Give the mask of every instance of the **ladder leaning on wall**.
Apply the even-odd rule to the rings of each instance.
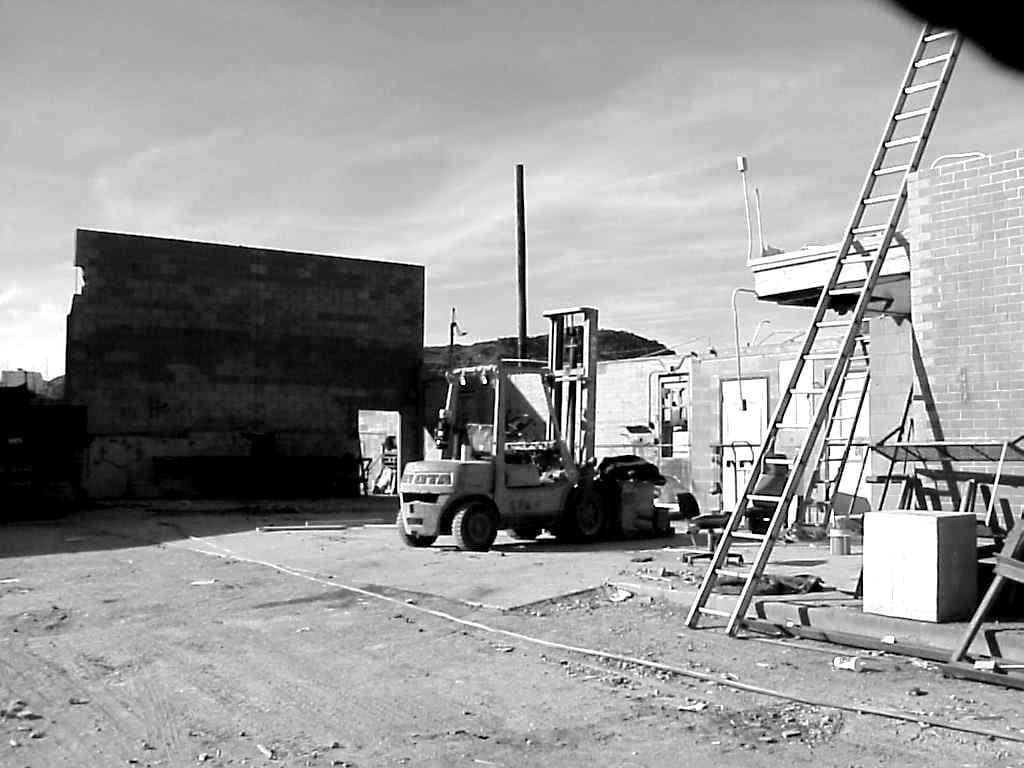
[[[827,527],[835,517],[852,515],[854,492],[845,508],[836,502],[842,495],[841,487],[853,463],[857,463],[857,476],[852,488],[859,488],[868,460],[868,440],[860,439],[858,429],[870,386],[870,376],[867,322],[865,320],[857,334],[857,348],[847,361],[846,368],[831,404],[825,426],[821,433],[820,447],[815,450],[817,472],[808,483],[822,485],[824,501],[824,516],[815,523]],[[860,450],[860,458],[852,463],[850,458],[855,447]]]
[[[961,42],[960,33],[927,25],[920,35],[831,271],[821,292],[808,332],[789,380],[782,392],[746,487],[728,521],[685,623],[694,629],[705,615],[727,619],[727,634],[734,635],[742,625],[756,585],[763,572],[790,505],[805,483],[804,474],[815,460],[823,427],[829,422],[834,398],[844,390],[844,381],[856,356],[861,326],[907,199],[908,176],[917,170],[953,70]],[[744,583],[731,611],[708,607],[719,575],[741,578]],[[774,509],[766,534],[738,530],[749,503],[771,504]],[[781,495],[755,494],[754,488],[771,463],[788,466],[788,477]],[[794,394],[813,394],[818,400],[809,424],[797,425],[785,422]],[[833,361],[822,388],[797,389],[805,366],[817,360]],[[750,567],[742,570],[726,568],[731,549],[737,541],[758,542],[757,552]],[[801,445],[794,459],[777,457],[775,441],[783,431],[797,431]],[[847,310],[847,315],[839,319],[825,319],[829,309]],[[864,273],[851,281],[850,271],[863,264]],[[836,329],[842,334],[835,348],[836,338],[827,329]]]

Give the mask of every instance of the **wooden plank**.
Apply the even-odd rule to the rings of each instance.
[[[938,665],[945,676],[961,679],[965,679],[1012,688],[1024,690],[1024,676],[1007,674],[984,670],[979,670],[968,664],[948,662]]]
[[[991,484],[994,479],[994,472],[964,471],[953,471],[949,472],[925,467],[917,468],[917,474],[930,480],[950,480],[956,482],[967,482],[974,481],[978,483]],[[1005,475],[1001,477],[1000,484],[1015,488],[1024,488],[1024,475]]]

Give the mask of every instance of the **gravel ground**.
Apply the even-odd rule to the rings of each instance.
[[[247,561],[237,542],[200,516],[126,510],[97,522],[84,516],[45,525],[8,525],[0,531],[0,766],[402,766],[776,766],[1024,766],[1024,743],[943,728],[938,723],[1024,739],[1019,692],[942,678],[932,666],[897,657],[874,657],[874,671],[859,674],[832,668],[832,657],[845,649],[804,642],[729,639],[717,630],[686,631],[682,608],[638,595],[613,603],[606,588],[505,611],[483,608],[406,586],[359,582],[344,572],[345,537],[299,559],[283,543],[275,568]],[[569,652],[429,614],[427,609],[524,636],[647,659],[710,677],[703,680],[638,665]],[[376,574],[395,572],[408,585],[409,550],[382,544]],[[416,557],[438,558],[471,580],[485,565],[441,550]],[[792,698],[766,696],[729,688],[734,681],[788,693]],[[886,708],[909,716],[907,721],[856,713],[856,707]],[[153,542],[154,525],[174,534]],[[233,531],[253,526],[249,518],[227,526]],[[364,594],[339,587],[339,583],[366,588]],[[203,540],[187,538],[190,529],[204,532]],[[534,558],[567,556],[557,551]]]

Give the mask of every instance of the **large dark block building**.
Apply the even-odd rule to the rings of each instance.
[[[358,414],[361,409],[399,412],[402,424],[400,440],[403,461],[418,455],[418,375],[422,363],[424,271],[421,266],[86,230],[77,231],[75,264],[82,269],[84,287],[74,299],[67,326],[66,399],[86,407],[90,440],[83,486],[92,497],[149,497],[171,495],[315,495],[352,491],[359,454]]]

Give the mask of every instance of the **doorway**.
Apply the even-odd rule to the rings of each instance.
[[[399,454],[400,416],[397,411],[366,410],[360,409],[358,413],[358,426],[360,445],[360,475],[364,495],[395,495],[398,491],[398,469],[401,465]]]

